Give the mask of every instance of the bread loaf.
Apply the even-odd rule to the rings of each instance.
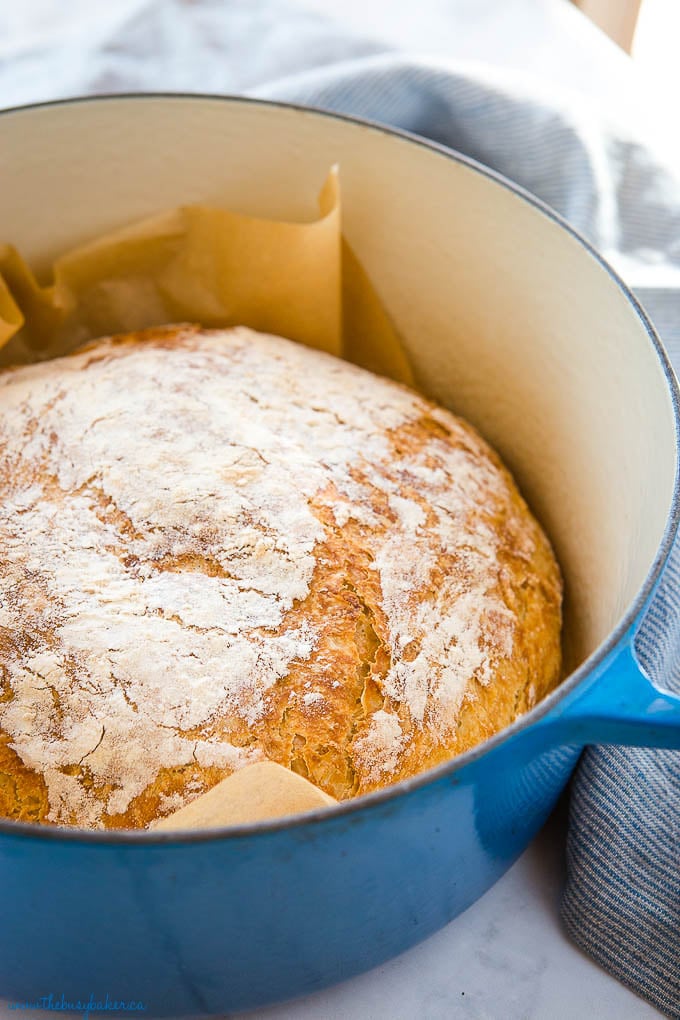
[[[246,764],[266,759],[286,766],[338,800],[365,793],[435,765],[489,737],[531,707],[560,680],[561,580],[550,545],[497,456],[471,426],[416,393],[328,355],[243,328],[211,331],[182,325],[107,339],[69,357],[0,373],[0,814],[13,819],[100,828],[139,828],[176,810]]]

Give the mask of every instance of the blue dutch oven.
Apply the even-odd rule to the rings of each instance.
[[[5,112],[0,118],[0,232],[40,267],[72,244],[166,207],[201,200],[280,218],[314,216],[314,198],[331,162],[341,164],[344,229],[398,327],[423,390],[474,422],[500,451],[553,540],[566,579],[565,654],[568,676],[557,691],[506,731],[445,765],[376,793],[320,811],[279,821],[192,833],[89,832],[0,821],[0,996],[12,1001],[35,1001],[51,992],[72,1001],[115,999],[143,1003],[146,1015],[220,1013],[297,996],[359,973],[399,953],[452,920],[500,877],[542,826],[588,742],[680,747],[680,699],[653,687],[638,666],[633,641],[678,529],[678,390],[665,354],[637,301],[595,252],[552,213],[519,189],[460,155],[383,128],[316,111],[238,99],[185,96],[131,96],[61,103]]]

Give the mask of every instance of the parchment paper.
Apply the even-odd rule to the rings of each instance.
[[[208,327],[242,324],[310,345],[402,382],[412,383],[412,374],[395,330],[358,260],[342,236],[340,189],[337,168],[331,169],[319,195],[319,218],[309,223],[291,223],[247,217],[225,209],[196,205],[170,210],[94,240],[62,255],[53,265],[51,282],[41,285],[13,245],[0,246],[0,367],[53,358],[97,337],[175,322],[196,322]],[[305,799],[300,793],[301,778],[267,762],[224,781],[224,792],[212,790],[165,821],[171,827],[226,823],[303,810],[333,801],[310,785]]]
[[[278,334],[341,357],[399,381],[413,383],[411,371],[396,333],[362,267],[342,235],[340,186],[337,168],[331,169],[319,195],[319,217],[312,222],[298,223],[259,219],[200,204],[180,207],[133,224],[63,254],[52,266],[52,280],[42,286],[12,244],[0,245],[0,366],[43,360],[63,354],[82,343],[106,335],[177,322],[195,322],[210,328],[242,324],[257,330]]]

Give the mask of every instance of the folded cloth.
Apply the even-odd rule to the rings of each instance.
[[[601,122],[572,101],[541,98],[541,90],[518,78],[481,67],[459,68],[387,55],[300,76],[267,89],[269,94],[378,120],[421,134],[472,156],[509,177],[551,205],[599,248],[637,291],[680,370],[680,182],[646,148],[615,126]],[[680,1017],[680,752],[594,746],[583,754],[572,784],[567,856],[567,881],[561,915],[571,938],[609,972],[672,1017]],[[638,657],[655,683],[680,693],[680,545],[678,541],[654,601],[637,638]]]
[[[389,39],[323,16],[318,3],[289,0],[166,0],[128,0],[102,9],[96,27],[91,24],[94,7],[77,0],[78,17],[65,24],[60,10],[59,48],[40,38],[0,52],[0,84],[5,105],[67,94],[135,89],[255,90],[256,94],[343,111],[403,128],[464,152],[516,181],[560,212],[610,260],[641,298],[680,369],[680,181],[647,146],[567,92],[546,91],[544,80],[478,63],[445,62],[435,45],[426,59],[397,51],[411,30],[393,31],[400,14],[413,25],[411,4],[389,2]],[[567,854],[568,880],[561,911],[570,936],[606,969],[670,1016],[680,1017],[680,755],[672,752],[592,747],[584,753],[573,782]],[[680,543],[636,642],[641,660],[658,684],[680,691]],[[419,23],[452,40],[456,14],[472,20],[483,8],[497,20],[498,4],[419,0]],[[561,17],[561,6],[545,3],[526,5],[526,28],[547,11]],[[521,49],[521,3],[512,4],[516,47]]]

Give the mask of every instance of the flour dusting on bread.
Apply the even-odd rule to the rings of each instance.
[[[428,767],[488,736],[528,707],[528,690],[541,697],[558,680],[561,582],[549,545],[496,456],[472,428],[414,392],[309,348],[242,328],[225,330],[169,327],[100,342],[79,354],[0,374],[0,815],[93,827],[138,827],[184,803],[251,761],[268,758],[290,767],[339,799],[361,793]]]

